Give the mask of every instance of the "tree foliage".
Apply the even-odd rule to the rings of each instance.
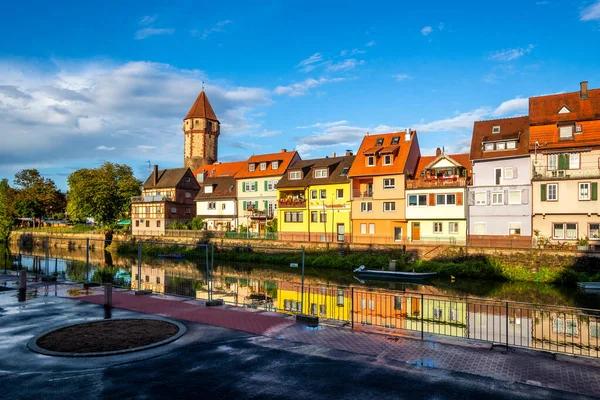
[[[25,169],[16,173],[14,181],[16,192],[14,203],[14,210],[17,216],[26,217],[41,218],[45,216],[49,216],[54,213],[60,213],[64,211],[66,204],[65,195],[58,190],[53,180],[42,177],[37,169]]]
[[[0,242],[7,242],[10,236],[11,231],[14,223],[14,217],[12,196],[12,192],[7,180],[3,179],[0,183]]]
[[[133,176],[132,168],[123,164],[115,164],[107,162],[98,168],[92,169],[79,169],[68,176],[69,189],[67,211],[71,219],[77,221],[84,221],[89,217],[102,224],[110,224],[119,219],[126,219],[130,214],[131,197],[140,195],[141,182]]]

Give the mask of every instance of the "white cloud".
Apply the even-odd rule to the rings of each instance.
[[[372,40],[365,44],[366,47],[370,47],[375,46],[376,42],[373,40]]]
[[[199,37],[203,40],[207,40],[208,36],[214,33],[224,32],[224,26],[233,22],[234,21],[228,20],[224,20],[223,21],[219,21],[216,25],[210,28],[204,29],[201,33],[199,30],[195,29],[191,30],[190,34],[195,37]]]
[[[136,146],[136,149],[140,150],[144,152],[147,152],[155,150],[157,147],[158,146],[144,145],[140,145]]]
[[[580,20],[583,21],[600,20],[600,0],[593,4],[589,6],[588,6],[582,10],[580,16]]]
[[[139,24],[142,25],[149,25],[153,23],[157,19],[157,15],[153,15],[153,16],[148,15],[143,17],[139,20]]]
[[[444,23],[440,23],[438,26],[438,30],[442,31],[444,28]]]
[[[421,29],[421,31],[422,35],[426,36],[433,32],[433,28],[430,26],[425,26],[425,27]]]
[[[535,46],[531,44],[525,48],[505,49],[498,51],[488,53],[488,59],[500,62],[509,62],[517,59],[531,52]]]
[[[277,135],[283,132],[282,130],[269,130],[265,129],[260,133],[252,136],[263,137],[272,137]]]
[[[112,151],[116,149],[116,147],[109,147],[102,145],[97,147],[96,146],[96,150],[107,151]]]
[[[529,102],[529,98],[523,98],[517,97],[517,98],[506,101],[502,103],[492,112],[492,116],[497,117],[502,116],[519,114],[522,115],[528,113]]]
[[[412,76],[411,76],[407,74],[396,74],[392,76],[396,79],[396,80],[400,82],[406,80],[413,79]]]
[[[315,53],[308,58],[304,60],[303,60],[296,65],[296,68],[300,68],[299,69],[304,72],[309,72],[315,68],[317,66],[314,64],[320,63],[323,59],[321,53]]]
[[[317,123],[312,125],[304,126],[298,126],[297,129],[317,128],[322,127],[329,127],[347,124],[348,121],[344,120],[339,120],[341,121],[337,121],[325,123]]]
[[[353,59],[347,59],[341,62],[334,64],[329,65],[326,70],[333,71],[341,71],[354,69],[357,65],[361,65],[365,63],[363,59],[359,61],[358,60],[351,58]]]
[[[135,37],[136,40],[140,40],[145,39],[152,36],[161,35],[170,35],[174,33],[174,29],[172,28],[166,28],[162,29],[154,28],[144,28],[137,31]]]
[[[347,55],[348,51],[349,50],[343,50],[340,52],[340,56],[342,56],[342,57]]]
[[[338,82],[346,80],[345,78],[326,78],[322,77],[318,79],[309,78],[301,82],[292,84],[287,86],[278,86],[273,90],[274,94],[279,95],[287,95],[292,97],[297,96],[305,95],[311,88],[317,87],[326,83]]]

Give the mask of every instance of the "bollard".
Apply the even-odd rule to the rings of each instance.
[[[112,306],[112,284],[108,283],[104,285],[104,307],[107,308],[111,308]]]

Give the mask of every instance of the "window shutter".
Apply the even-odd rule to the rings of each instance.
[[[468,197],[468,204],[469,206],[473,206],[475,203],[475,193],[470,191],[469,190]]]
[[[463,205],[463,194],[462,192],[458,192],[457,194],[456,192],[456,204],[460,206]]]
[[[504,190],[503,199],[504,204],[507,205],[508,203],[508,190]]]
[[[258,201],[255,201],[254,203],[254,207],[253,208],[257,210],[258,210]]]
[[[486,204],[489,204],[487,205],[491,204],[491,192],[489,191],[485,192],[487,193],[487,200]]]
[[[436,204],[435,198],[435,194],[434,193],[430,193],[429,196],[429,206],[435,206]]]
[[[247,205],[246,201],[243,201],[243,210],[246,210],[247,209]]]
[[[258,183],[256,180],[254,183],[254,187],[255,191],[258,191]]]
[[[267,191],[268,187],[267,186],[268,184],[266,180],[264,182],[264,191]]]
[[[521,193],[522,195],[522,199],[521,197],[522,204],[529,204],[529,193],[528,189],[523,189]]]
[[[245,192],[245,184],[246,183],[242,182],[242,192]]]
[[[546,201],[547,189],[547,185],[545,184],[541,184],[541,201]]]
[[[264,200],[264,210],[267,211],[268,209],[268,201],[266,200]]]
[[[598,183],[596,182],[592,182],[592,200],[598,200]]]
[[[518,169],[517,167],[513,167],[513,179],[519,178],[518,177]]]
[[[566,154],[560,154],[559,157],[559,170],[568,170],[569,168],[569,155],[568,153]]]

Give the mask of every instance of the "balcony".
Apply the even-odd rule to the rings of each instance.
[[[600,168],[565,169],[548,170],[546,165],[541,166],[534,166],[532,173],[532,181],[558,180],[581,179],[600,178]]]
[[[279,200],[278,201],[278,207],[281,208],[306,208],[306,200],[302,199],[281,199]]]
[[[372,198],[373,196],[373,191],[371,190],[353,190],[353,198]]]
[[[172,200],[171,196],[159,195],[147,195],[145,196],[135,196],[131,198],[131,202],[133,203],[150,202],[157,202],[172,201]]]
[[[427,177],[415,180],[408,180],[406,187],[408,189],[433,188],[448,187],[466,187],[468,183],[468,179],[463,177],[451,176],[452,177],[434,178],[427,178]]]

